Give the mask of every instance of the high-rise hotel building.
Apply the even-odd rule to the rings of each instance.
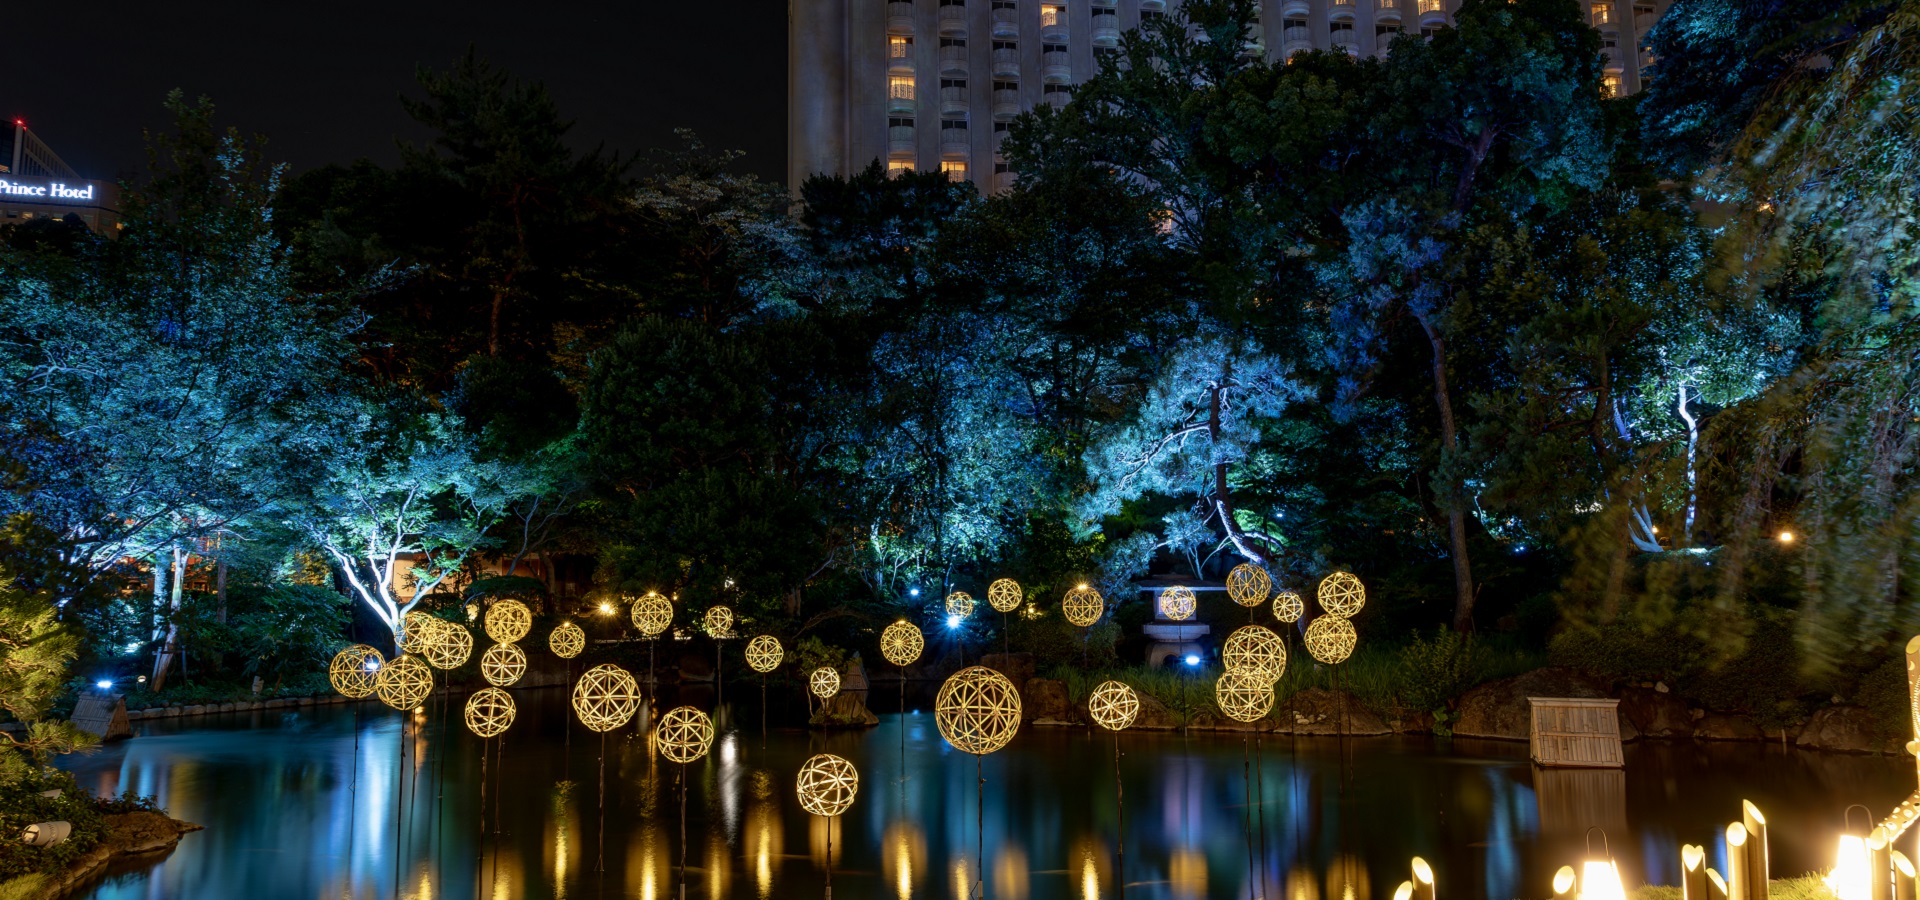
[[[1123,31],[1170,12],[1168,0],[789,0],[789,185],[795,187],[815,173],[846,175],[880,159],[890,169],[944,170],[989,192],[1010,187],[1012,176],[995,151],[1010,119],[1042,103],[1065,105],[1073,88],[1096,72],[1099,55],[1117,46]],[[1278,60],[1303,50],[1338,48],[1354,54],[1380,54],[1401,31],[1429,32],[1448,26],[1459,0],[1260,0],[1259,23],[1247,52]],[[1669,0],[1582,0],[1606,50],[1605,79],[1610,89],[1622,93],[1637,91],[1647,62],[1646,34]]]

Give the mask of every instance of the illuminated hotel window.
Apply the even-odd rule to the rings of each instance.
[[[1040,18],[1042,27],[1053,27],[1064,23],[1065,12],[1064,7],[1043,5],[1040,10]]]
[[[1621,94],[1621,78],[1617,75],[1611,74],[1603,75],[1603,92],[1605,97],[1612,98],[1618,98]]]
[[[941,165],[941,171],[947,174],[952,181],[963,181],[967,179],[968,175],[967,163],[963,160],[942,160]]]
[[[888,163],[888,171],[890,175],[915,171],[912,159],[890,159]]]
[[[1397,0],[1378,0],[1377,8],[1383,10],[1389,10],[1398,8]]]
[[[1445,5],[1444,0],[1419,0],[1418,6],[1421,13],[1441,12],[1445,12]]]
[[[1591,7],[1592,13],[1592,23],[1596,26],[1613,24],[1613,5],[1609,3],[1593,3]]]
[[[913,40],[910,36],[889,35],[889,59],[905,59],[911,56]]]
[[[910,76],[890,76],[889,81],[890,97],[898,99],[914,99],[914,79]]]

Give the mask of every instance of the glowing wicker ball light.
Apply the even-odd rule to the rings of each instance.
[[[753,670],[764,674],[772,671],[780,665],[784,655],[783,648],[778,639],[770,635],[759,635],[749,641],[745,650],[746,661]]]
[[[975,665],[962,670],[949,677],[938,692],[935,705],[937,725],[943,737],[958,750],[975,755],[989,754],[1003,748],[1018,732],[1021,716],[1021,701],[1013,684],[1000,672]]]
[[[823,700],[830,699],[839,693],[841,682],[840,673],[832,667],[824,666],[814,670],[810,675],[809,680],[810,688],[814,694]]]
[[[1280,592],[1274,596],[1273,608],[1276,618],[1283,623],[1291,624],[1297,622],[1305,612],[1303,599],[1298,593],[1289,590]]]
[[[1316,618],[1307,628],[1304,639],[1308,652],[1315,660],[1328,665],[1337,665],[1348,658],[1357,644],[1357,634],[1351,622],[1341,617],[1329,615]]]
[[[796,780],[796,789],[802,808],[811,814],[828,817],[839,816],[851,807],[857,794],[859,780],[857,770],[850,761],[832,754],[817,754],[808,759],[800,770]]]
[[[425,652],[428,642],[439,627],[447,623],[423,611],[414,611],[406,614],[402,620],[402,636],[400,642],[400,648],[403,654],[421,654]]]
[[[484,629],[487,635],[497,643],[508,644],[516,643],[526,636],[532,626],[532,615],[530,609],[521,601],[508,599],[493,603],[485,612]]]
[[[429,696],[433,685],[431,668],[417,657],[404,655],[394,659],[380,668],[376,676],[376,694],[381,701],[396,709],[406,710],[415,708]]]
[[[1131,726],[1138,716],[1140,705],[1138,696],[1132,688],[1124,683],[1110,680],[1099,685],[1088,698],[1088,714],[1095,724],[1112,731],[1121,731]]]
[[[497,687],[505,687],[516,683],[526,671],[527,660],[525,654],[516,644],[496,644],[482,654],[480,662],[481,672],[486,681]]]
[[[924,648],[924,638],[918,627],[908,622],[902,621],[893,624],[884,629],[881,636],[881,652],[884,659],[895,666],[904,667],[917,661]]]
[[[726,606],[716,606],[709,609],[704,616],[704,625],[709,635],[717,639],[731,638],[734,619],[733,612]]]
[[[473,636],[463,625],[442,621],[425,640],[422,655],[428,664],[435,668],[445,670],[452,669],[464,664],[471,655],[473,647]]]
[[[671,602],[663,596],[656,593],[650,593],[634,601],[631,610],[631,620],[638,631],[647,636],[656,636],[665,631],[672,621],[673,609]]]
[[[1227,671],[1252,675],[1270,687],[1284,675],[1287,663],[1285,643],[1279,635],[1262,626],[1250,625],[1234,630],[1223,644],[1222,659]]]
[[[672,762],[685,764],[695,761],[706,755],[714,738],[714,728],[711,720],[706,714],[690,706],[681,706],[669,711],[661,720],[655,732],[655,745],[662,757]]]
[[[947,615],[964,618],[970,615],[974,607],[974,601],[970,594],[962,591],[954,591],[945,598],[945,610]]]
[[[1365,601],[1365,590],[1358,578],[1347,572],[1334,572],[1323,580],[1318,589],[1318,598],[1321,608],[1329,615],[1349,619],[1363,608]]]
[[[329,671],[330,682],[337,692],[351,699],[364,699],[375,692],[377,673],[385,661],[383,654],[373,647],[362,644],[353,644],[338,652],[330,662]]]
[[[1079,627],[1089,627],[1097,623],[1104,611],[1104,600],[1097,590],[1086,584],[1081,584],[1068,592],[1062,600],[1062,612],[1070,623]]]
[[[638,685],[634,678],[624,670],[611,664],[602,664],[586,671],[576,683],[572,697],[572,705],[583,725],[596,732],[610,731],[623,725],[632,718],[638,708],[640,693]]]
[[[495,737],[509,728],[515,719],[516,709],[515,702],[509,693],[497,687],[488,687],[474,693],[466,702],[464,712],[465,724],[473,733],[484,738]]]
[[[1196,608],[1196,597],[1190,588],[1183,586],[1173,586],[1161,591],[1158,598],[1159,612],[1167,619],[1173,621],[1185,621],[1193,618]]]
[[[1251,564],[1240,564],[1229,572],[1226,582],[1228,593],[1235,602],[1244,607],[1257,607],[1265,602],[1271,590],[1271,578],[1265,570]]]
[[[1237,721],[1250,723],[1258,721],[1266,716],[1274,703],[1274,694],[1270,684],[1253,674],[1229,671],[1222,674],[1216,682],[1215,691],[1216,703],[1224,714]]]
[[[583,629],[571,622],[564,622],[550,632],[549,647],[553,653],[563,659],[570,659],[576,657],[585,649],[585,635]]]
[[[994,581],[988,588],[988,603],[995,610],[1004,613],[1009,612],[1020,606],[1024,599],[1022,588],[1014,579],[1004,578]]]

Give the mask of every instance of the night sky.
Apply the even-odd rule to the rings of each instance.
[[[134,173],[145,164],[141,128],[165,125],[162,99],[172,87],[215,100],[221,122],[270,137],[270,155],[298,170],[365,157],[388,165],[398,160],[394,140],[424,138],[397,103],[402,91],[418,97],[413,74],[418,63],[443,68],[473,46],[488,60],[522,78],[544,81],[575,128],[569,138],[581,149],[601,144],[625,152],[670,144],[674,127],[692,126],[710,146],[745,149],[744,167],[765,178],[784,179],[786,6],[781,0],[591,3],[569,0],[522,2],[232,2],[135,3],[56,0],[10,5],[6,17],[8,74],[0,86],[0,114],[25,117],[31,128],[83,176],[112,178]]]

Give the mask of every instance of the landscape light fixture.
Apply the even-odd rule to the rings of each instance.
[[[96,682],[97,687],[102,690],[106,690],[112,688],[112,681],[103,679]]]
[[[1200,662],[1200,656],[1193,654],[1188,654],[1185,658],[1185,663],[1189,666],[1197,666]]]
[[[1596,826],[1589,829],[1587,835],[1589,858],[1583,861],[1578,894],[1580,900],[1627,900],[1617,865],[1611,855],[1605,831]],[[1603,841],[1603,848],[1600,857],[1591,856],[1591,837],[1594,831],[1599,831]]]
[[[1844,830],[1838,837],[1834,867],[1824,881],[1840,900],[1869,900],[1871,889],[1871,856],[1866,835]],[[1847,808],[1843,814],[1843,828],[1850,827],[1844,824],[1854,808],[1861,809],[1867,816],[1870,825],[1872,820],[1870,811],[1864,805],[1855,804]]]
[[[957,615],[949,615],[946,621],[947,627],[951,629],[958,628],[961,622],[961,617]]]
[[[1795,535],[1789,530],[1783,530],[1778,533],[1777,537],[1778,541],[1784,544],[1791,544],[1795,539]]]

